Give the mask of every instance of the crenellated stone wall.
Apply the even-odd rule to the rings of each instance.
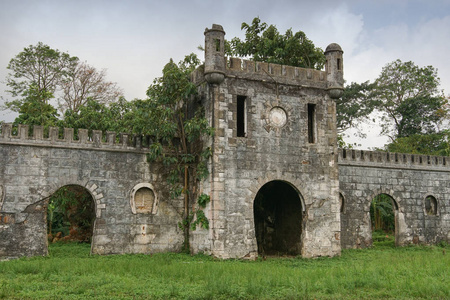
[[[73,140],[73,129],[66,129],[63,139],[59,139],[58,129],[50,129],[49,138],[43,138],[42,128],[37,126],[30,138],[28,134],[28,126],[19,126],[17,135],[11,135],[11,125],[3,123],[0,138],[0,200],[0,257],[14,257],[26,255],[45,255],[47,251],[47,228],[46,221],[48,197],[62,187],[76,185],[84,187],[94,199],[96,216],[92,241],[92,254],[134,253],[151,253],[165,251],[178,251],[181,247],[183,236],[177,225],[183,210],[183,201],[170,199],[165,181],[160,172],[155,172],[146,159],[146,148],[140,147],[140,139],[133,137],[134,145],[130,145],[131,140],[123,133],[116,144],[116,133],[109,133],[103,142],[101,132],[95,130],[92,136],[88,136],[87,130],[78,130],[79,140]],[[132,197],[139,187],[152,188],[158,202],[153,211],[147,209],[145,213],[133,212]]]
[[[124,133],[118,134],[109,130],[103,138],[103,132],[99,130],[93,130],[90,136],[88,129],[77,129],[77,137],[79,138],[75,139],[74,128],[64,128],[62,133],[58,127],[49,127],[48,136],[44,137],[44,127],[35,125],[30,136],[29,126],[19,124],[16,129],[18,134],[13,135],[13,124],[3,123],[0,133],[0,142],[3,144],[15,144],[35,146],[44,145],[44,146],[51,145],[55,147],[71,148],[76,149],[102,149],[110,151],[120,151],[146,153],[151,142],[150,136],[132,135]]]
[[[227,78],[232,78],[235,76],[248,80],[266,82],[276,82],[280,84],[311,87],[325,90],[327,87],[327,73],[324,71],[276,64],[261,62],[257,62],[238,58],[228,57],[224,57],[224,64],[225,67],[224,72]],[[192,73],[192,78],[193,82],[199,83],[206,80],[203,72],[205,71],[201,67]]]
[[[372,245],[372,234],[369,211],[372,199],[379,194],[389,195],[394,200],[395,226],[396,245],[419,244],[433,244],[443,241],[450,241],[450,166],[448,157],[364,151],[358,150],[345,150],[339,149],[339,176],[341,199],[343,203],[341,209],[341,247],[346,248],[364,248]],[[426,197],[431,197],[436,200],[437,205],[435,213],[426,212]]]
[[[190,242],[193,253],[203,252],[222,258],[254,258],[260,255],[301,255],[305,257],[332,256],[340,254],[341,248],[362,248],[372,245],[369,211],[371,201],[377,194],[387,194],[393,199],[395,210],[396,244],[401,245],[413,243],[431,244],[450,240],[450,169],[447,157],[337,149],[337,141],[335,100],[343,94],[343,52],[339,45],[332,43],[326,48],[326,71],[307,69],[224,57],[224,29],[218,24],[205,31],[205,65],[194,72],[191,78],[199,90],[198,103],[202,103],[208,123],[215,129],[215,135],[203,141],[204,147],[211,147],[213,155],[208,164],[209,177],[197,185],[195,193],[207,193],[211,199],[205,210],[210,227],[191,232]],[[15,129],[9,124],[2,124],[0,135],[0,257],[47,255],[46,218],[49,197],[61,187],[75,185],[84,187],[94,199],[96,216],[92,241],[92,254],[149,253],[180,250],[183,243],[183,233],[178,226],[184,211],[184,199],[170,199],[163,166],[148,163],[146,157],[151,137],[96,131],[50,128],[47,137],[42,126],[35,126],[30,136],[29,126],[20,125]]]

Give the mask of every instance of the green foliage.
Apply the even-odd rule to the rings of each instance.
[[[414,134],[426,134],[435,133],[447,114],[446,104],[447,100],[438,88],[440,80],[437,75],[437,70],[431,66],[421,68],[417,66],[412,62],[404,62],[397,60],[383,67],[381,74],[374,83],[371,96],[379,102],[378,110],[383,113],[381,120],[382,134],[390,136],[392,140],[403,137],[407,137]]]
[[[372,232],[372,239],[373,243],[372,247],[379,249],[384,248],[391,248],[395,247],[395,236],[393,232],[386,232],[382,230],[376,230]]]
[[[199,206],[199,207],[204,208],[206,207],[207,203],[211,202],[210,201],[210,196],[205,194],[202,194],[198,197],[197,202]]]
[[[446,156],[450,156],[450,147],[449,142],[450,134],[449,130],[445,130],[437,133],[423,134],[414,134],[407,137],[402,137],[398,138],[394,141],[386,145],[386,150],[390,152],[430,155]]]
[[[105,82],[106,70],[99,71],[85,63],[80,63],[78,58],[51,48],[40,42],[36,46],[31,45],[15,56],[6,67],[11,71],[6,78],[7,90],[13,99],[5,101],[4,109],[9,109],[19,113],[19,117],[14,121],[17,123],[33,125],[56,126],[58,115],[55,108],[50,102],[54,99],[59,105],[59,109],[64,113],[62,122],[58,122],[60,126],[79,128],[82,127],[90,129],[111,130],[122,128],[122,124],[116,125],[117,109],[126,106],[123,98],[119,100],[119,104],[114,104],[122,93],[113,82]],[[88,109],[83,109],[85,105],[89,105]],[[114,103],[108,107],[104,104]]]
[[[77,236],[73,236],[73,238],[79,238],[83,240],[89,238],[92,234],[93,221],[95,217],[94,210],[94,205],[92,197],[82,186],[65,186],[56,191],[50,198],[49,200],[47,212],[47,225],[48,233],[53,235],[59,232],[63,232],[63,236],[69,235],[69,229],[76,229]]]
[[[208,221],[201,208],[189,210],[190,199],[193,195],[194,186],[197,184],[196,180],[201,180],[207,176],[208,172],[206,164],[211,155],[211,149],[203,147],[203,138],[213,135],[214,131],[204,116],[203,108],[196,102],[197,88],[190,80],[190,74],[200,62],[194,54],[186,56],[184,60],[176,64],[172,60],[164,67],[162,77],[155,79],[147,91],[148,100],[135,102],[139,110],[135,110],[130,114],[134,116],[133,121],[128,124],[134,129],[154,137],[153,144],[149,147],[148,160],[162,163],[167,171],[167,180],[170,185],[170,196],[176,198],[183,195],[185,203],[183,220],[178,225],[185,230],[185,248],[188,249],[189,233],[189,227],[193,230],[200,224],[203,228],[208,228]]]
[[[40,41],[36,46],[30,45],[12,59],[10,61],[7,67],[11,72],[6,79],[6,83],[9,88],[8,92],[14,97],[19,97],[26,93],[30,86],[35,85],[40,95],[44,91],[53,96],[59,84],[68,76],[72,73],[78,61],[78,57],[72,57],[67,53],[63,53],[57,50],[52,49]],[[43,103],[48,103],[49,98],[42,98]]]
[[[49,257],[24,258],[16,260],[0,262],[0,298],[9,299],[268,299],[444,299],[450,298],[448,268],[450,263],[449,248],[419,246],[398,248],[385,247],[360,250],[353,249],[343,250],[341,256],[332,258],[305,259],[301,258],[269,258],[255,261],[233,260],[218,260],[209,256],[168,253],[159,253],[151,255],[128,255],[90,256],[90,245],[77,243],[65,244],[56,243],[49,246]]]
[[[34,125],[44,125],[47,131],[49,126],[56,126],[58,119],[58,114],[56,109],[51,105],[47,103],[47,100],[53,97],[51,93],[44,89],[40,89],[36,84],[32,83],[27,90],[23,92],[23,99],[7,103],[7,106],[13,108],[20,114],[14,121],[14,124],[25,124],[30,125],[30,131]]]
[[[195,230],[196,229],[199,224],[201,226],[200,227],[205,229],[209,229],[209,222],[206,216],[205,215],[203,210],[210,201],[210,199],[209,195],[203,194],[201,194],[197,199],[198,208],[193,210],[191,214],[192,214],[192,218],[190,218],[190,222],[191,230]],[[194,216],[195,214],[195,218],[194,220]]]
[[[246,32],[244,41],[236,37],[226,43],[226,51],[229,56],[249,57],[256,61],[265,62],[309,68],[322,69],[325,62],[325,57],[322,49],[315,47],[312,41],[307,38],[305,33],[301,31],[293,33],[292,29],[288,29],[284,35],[280,34],[276,26],[267,24],[256,17],[251,24],[242,23],[241,30],[245,30]]]
[[[448,124],[448,99],[443,96],[443,92],[439,90],[439,80],[436,69],[431,66],[419,67],[412,62],[404,62],[397,60],[383,67],[381,74],[373,83],[367,82],[361,84],[353,83],[345,87],[344,94],[341,99],[336,100],[337,118],[337,126],[339,134],[350,128],[357,128],[363,122],[367,121],[372,112],[381,113],[381,120],[373,120],[381,125],[382,133],[390,138],[391,143],[385,146],[385,150],[392,152],[438,155],[449,155],[448,136],[448,129],[444,129]],[[348,146],[342,140],[339,146]],[[364,137],[359,129],[358,135]]]
[[[369,116],[374,110],[378,103],[370,97],[370,92],[373,88],[373,84],[368,81],[360,84],[353,82],[349,85],[346,85],[342,97],[336,100],[337,128],[338,132],[341,133],[350,128],[357,128],[361,122],[367,120]]]
[[[393,232],[395,229],[395,218],[393,205],[393,201],[391,197],[385,194],[379,194],[372,200],[370,208],[370,214],[372,227],[372,231],[382,230],[386,232]]]
[[[85,105],[79,107],[78,111],[74,111],[70,109],[66,110],[63,120],[58,121],[58,127],[74,128],[76,129],[81,128],[91,130],[101,130],[104,132],[108,131],[123,132],[128,132],[128,118],[134,102],[127,102],[122,96],[118,101],[107,105],[90,99]]]

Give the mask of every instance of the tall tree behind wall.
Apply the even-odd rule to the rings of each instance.
[[[251,24],[242,23],[241,30],[246,30],[245,41],[236,37],[227,42],[227,54],[231,56],[248,57],[256,61],[280,64],[307,68],[322,69],[325,62],[325,57],[322,49],[315,47],[314,43],[308,39],[305,33],[301,31],[295,33],[289,28],[284,35],[279,33],[275,25],[269,25],[265,22],[261,22],[260,17],[255,17]]]

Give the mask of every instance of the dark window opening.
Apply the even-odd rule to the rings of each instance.
[[[315,143],[315,115],[316,105],[314,104],[308,104],[308,142],[311,143]]]
[[[339,70],[340,72],[341,68],[341,59],[338,58],[337,61],[337,70]]]
[[[339,197],[340,209],[340,213],[344,213],[344,210],[345,200],[342,194],[340,193],[339,192]]]
[[[214,42],[215,40],[215,45],[217,53],[218,52],[220,52],[220,39],[215,39]]]
[[[237,128],[236,126],[237,132],[237,137],[246,137],[246,97],[244,96],[237,96]]]

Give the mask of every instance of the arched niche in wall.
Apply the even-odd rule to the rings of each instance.
[[[4,194],[3,191],[3,187],[4,186],[0,185],[0,209],[1,209],[3,202],[3,198]]]
[[[157,195],[153,187],[150,183],[139,183],[131,190],[131,194],[130,203],[133,214],[156,214],[157,211],[158,201]]]
[[[340,213],[345,213],[345,199],[343,195],[341,194],[343,193],[339,193],[339,199],[340,209]]]
[[[438,204],[436,199],[434,196],[428,195],[425,199],[425,213],[430,216],[438,215],[437,214]]]

